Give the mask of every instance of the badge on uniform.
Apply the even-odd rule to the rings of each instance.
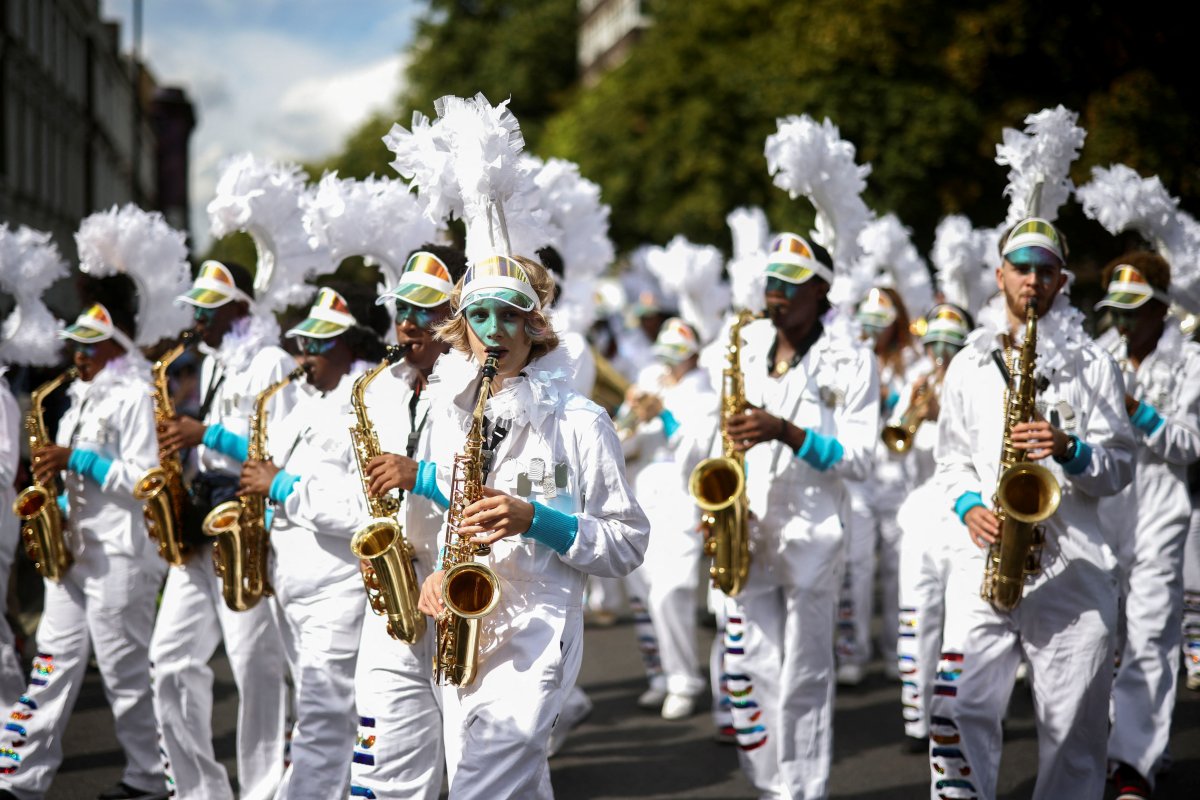
[[[545,461],[540,458],[533,458],[530,462],[526,472],[518,474],[516,490],[519,496],[529,496],[533,490],[533,485],[537,485],[541,494],[548,499],[556,498],[559,489],[565,489],[567,485],[568,473],[567,463],[554,464],[549,470]]]

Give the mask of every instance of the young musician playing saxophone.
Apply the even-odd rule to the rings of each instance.
[[[286,418],[272,418],[268,438],[271,460],[247,461],[243,466],[239,494],[258,494],[270,497],[274,517],[271,532],[273,599],[294,684],[295,729],[291,742],[291,762],[277,798],[325,800],[347,793],[355,726],[354,677],[364,609],[362,577],[348,541],[367,519],[367,510],[347,430],[355,423],[349,399],[355,379],[382,359],[385,350],[377,335],[386,325],[386,312],[374,304],[372,296],[358,287],[344,286],[337,290],[322,286],[307,318],[286,333],[298,343],[309,389]]]
[[[71,403],[59,424],[55,443],[45,445],[32,454],[35,479],[46,486],[63,474],[65,515],[63,532],[74,560],[60,582],[45,580],[45,608],[37,630],[37,652],[27,689],[11,709],[10,724],[0,742],[0,798],[41,798],[48,791],[62,760],[62,739],[93,649],[113,712],[116,734],[127,761],[120,783],[99,796],[108,800],[166,798],[165,783],[158,752],[150,676],[149,645],[155,610],[155,591],[166,568],[146,530],[141,505],[131,494],[138,478],[158,463],[148,364],[135,345],[134,284],[126,275],[90,282],[84,290],[98,300],[58,335],[70,341],[78,377],[65,388]]]
[[[976,546],[955,564],[948,579],[943,650],[934,686],[930,716],[931,796],[995,798],[1001,749],[1001,722],[1022,656],[1029,662],[1039,740],[1039,772],[1033,798],[1101,797],[1105,785],[1109,698],[1117,616],[1116,556],[1121,532],[1101,520],[1098,498],[1119,492],[1133,478],[1134,442],[1117,365],[1082,331],[1082,315],[1064,297],[1066,247],[1060,232],[1046,219],[1031,217],[1017,223],[1001,239],[1002,264],[995,274],[1001,294],[980,313],[980,325],[948,368],[942,391],[937,449],[938,478],[947,481],[948,498]],[[1057,511],[1043,523],[1045,535],[1040,574],[1025,585],[1023,600],[1012,610],[1000,611],[979,596],[985,546],[997,540],[1001,525],[988,503],[996,488],[1008,412],[1004,403],[1010,370],[1015,381],[1028,373],[1017,365],[1002,371],[1005,345],[1026,330],[1029,307],[1036,315],[1036,367],[1029,376],[1036,388],[1036,419],[1011,424],[1011,449],[1044,467],[1062,489]]]
[[[625,480],[617,435],[606,412],[570,389],[571,368],[545,315],[553,293],[554,281],[540,264],[521,258],[493,256],[471,266],[451,297],[453,316],[437,330],[453,349],[438,361],[430,387],[432,460],[420,463],[414,492],[445,501],[452,493],[451,470],[480,395],[480,367],[490,351],[498,357],[493,392],[484,407],[482,498],[465,508],[458,531],[473,542],[490,545],[490,554],[480,558],[495,573],[500,589],[499,605],[481,620],[477,675],[468,685],[442,687],[450,798],[552,797],[546,753],[551,730],[580,668],[583,640],[582,596],[587,575],[624,576],[642,562],[649,527]],[[421,610],[435,617],[445,611],[440,594],[445,573],[438,569],[423,583]]]
[[[437,798],[444,765],[439,690],[432,683],[433,636],[431,626],[411,645],[389,636],[386,617],[368,611],[364,617],[355,682],[359,727],[351,768],[351,785],[363,797]],[[436,361],[450,348],[434,336],[434,328],[448,318],[452,288],[467,266],[461,250],[427,244],[409,257],[399,283],[379,300],[393,302],[397,344],[408,349],[404,359],[377,377],[365,394],[366,406],[384,452],[366,465],[371,494],[379,497],[411,484],[418,461],[430,451],[431,407],[427,387]],[[445,510],[426,498],[406,492],[399,516],[404,535],[416,550],[414,565],[419,582],[437,568],[437,539]]]
[[[1108,744],[1108,758],[1118,766],[1113,778],[1121,797],[1150,797],[1157,773],[1163,765],[1175,703],[1183,605],[1183,554],[1192,508],[1187,485],[1187,465],[1200,459],[1200,346],[1185,338],[1176,319],[1168,315],[1171,269],[1161,255],[1136,251],[1113,260],[1104,271],[1109,291],[1096,307],[1108,309],[1114,318],[1113,355],[1125,366],[1126,406],[1138,440],[1136,479],[1120,493],[1101,502],[1101,517],[1134,534],[1119,540],[1124,622],[1119,664],[1113,683],[1112,726]]]
[[[850,504],[844,481],[865,476],[879,432],[879,390],[873,356],[864,346],[821,321],[829,306],[826,297],[835,273],[827,251],[789,232],[773,240],[766,264],[765,303],[769,320],[754,322],[743,328],[742,368],[748,409],[723,421],[728,435],[745,454],[746,488],[750,512],[750,573],[737,597],[726,597],[725,673],[742,767],[763,797],[817,798],[826,796],[831,757],[834,677],[834,615],[841,579],[844,548],[843,520]]]
[[[237,737],[238,781],[242,800],[266,800],[273,797],[283,773],[286,706],[285,661],[281,636],[269,603],[260,603],[244,611],[231,611],[223,600],[221,579],[215,575],[210,540],[199,534],[199,523],[208,511],[236,494],[244,452],[240,450],[258,392],[282,379],[296,364],[279,346],[279,329],[272,314],[255,314],[252,277],[242,265],[209,261],[203,264],[190,290],[176,300],[193,308],[196,331],[207,353],[201,367],[199,419],[183,416],[160,423],[159,442],[168,453],[197,447],[198,473],[191,486],[190,537],[196,552],[181,566],[169,570],[151,645],[156,710],[164,749],[178,800],[233,798],[228,775],[214,754],[211,729],[212,673],[207,665],[219,644],[223,643],[239,694]],[[286,388],[271,400],[270,415],[278,420],[295,406],[298,390]]]

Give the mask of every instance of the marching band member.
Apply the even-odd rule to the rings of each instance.
[[[236,495],[243,456],[222,451],[232,440],[244,441],[257,394],[283,378],[294,366],[293,359],[278,346],[279,329],[272,314],[254,313],[254,288],[249,272],[240,265],[209,260],[203,264],[190,290],[177,299],[194,310],[195,330],[207,353],[201,366],[200,395],[202,399],[198,418],[180,416],[160,423],[159,444],[167,454],[197,447],[198,472],[190,487],[194,509],[188,532],[197,551],[182,565],[169,570],[151,645],[156,710],[176,798],[233,798],[228,776],[213,752],[211,723],[213,675],[208,663],[222,642],[238,689],[237,759],[240,796],[244,800],[272,798],[283,775],[286,702],[285,662],[282,639],[269,603],[259,603],[244,611],[232,611],[223,600],[221,579],[215,574],[209,539],[199,536],[199,523],[208,511]],[[295,404],[296,391],[285,390],[274,397],[268,412],[276,419],[286,415]]]
[[[1007,410],[1000,401],[1006,391],[1001,333],[1019,337],[1025,330],[1027,306],[1033,305],[1038,317],[1036,372],[1029,376],[1037,386],[1037,418],[1011,426],[1012,447],[1047,468],[1063,490],[1058,508],[1044,523],[1045,540],[1040,572],[1024,589],[1024,599],[1010,611],[998,611],[978,592],[986,556],[981,548],[955,564],[948,579],[944,641],[930,708],[931,797],[994,797],[1001,749],[1001,721],[1022,654],[1029,664],[1039,739],[1039,772],[1033,798],[1100,797],[1104,788],[1108,704],[1117,613],[1116,553],[1118,532],[1101,522],[1098,499],[1119,492],[1133,477],[1133,440],[1117,365],[1083,333],[1082,317],[1064,297],[1066,247],[1058,230],[1044,218],[1028,217],[1014,225],[1001,240],[1002,265],[995,274],[1001,293],[981,314],[981,324],[948,369],[942,392],[937,449],[938,475],[950,489],[948,499],[978,549],[997,541],[1000,522],[982,498],[994,495]]]
[[[834,272],[828,252],[794,234],[784,232],[773,241],[766,268],[765,300],[769,321],[752,322],[743,330],[742,366],[749,409],[724,421],[729,435],[746,454],[746,487],[751,515],[751,567],[746,585],[736,597],[726,598],[726,685],[730,694],[741,764],[762,797],[826,797],[831,755],[834,675],[834,616],[843,559],[843,518],[849,502],[844,481],[865,476],[878,432],[879,391],[872,354],[845,336],[835,336],[822,321]]]
[[[895,413],[899,429],[906,424],[919,426],[909,436],[908,451],[914,488],[898,509],[896,519],[900,529],[897,665],[902,684],[901,693],[905,733],[913,752],[927,753],[929,706],[935,668],[941,649],[946,579],[954,553],[965,546],[959,523],[943,500],[946,488],[931,479],[936,468],[933,452],[937,437],[938,393],[950,362],[962,348],[974,324],[965,310],[945,302],[928,311],[926,331],[921,339],[930,369],[898,404]]]
[[[12,508],[16,495],[13,486],[19,464],[21,436],[21,414],[4,373],[8,371],[8,364],[0,364],[0,503],[4,504],[0,511],[0,597],[7,598],[8,582],[19,539],[20,525],[15,515],[4,512]],[[12,631],[6,618],[0,620],[0,703],[7,705],[16,700],[25,684],[18,658]]]
[[[1124,607],[1124,638],[1112,693],[1112,722],[1107,755],[1117,765],[1113,779],[1122,798],[1150,797],[1167,748],[1175,698],[1181,628],[1183,551],[1192,509],[1186,481],[1186,466],[1200,458],[1200,345],[1185,340],[1176,319],[1167,316],[1170,269],[1164,258],[1146,251],[1121,255],[1104,269],[1108,292],[1096,307],[1109,309],[1125,348],[1116,354],[1126,366],[1124,403],[1139,442],[1135,480],[1121,492],[1100,502],[1102,518],[1124,521],[1117,529],[1135,531],[1118,542]]]
[[[389,636],[386,619],[367,612],[364,617],[355,682],[359,727],[351,768],[352,797],[437,798],[440,788],[444,760],[440,693],[432,683],[433,633],[429,630],[412,646]],[[380,299],[393,302],[397,344],[409,348],[404,359],[375,380],[365,397],[384,452],[366,465],[372,494],[379,496],[402,487],[405,475],[415,475],[416,459],[426,458],[430,449],[431,407],[428,382],[436,361],[450,348],[434,336],[434,329],[449,316],[452,287],[466,269],[465,258],[458,249],[427,244],[410,256],[398,284]],[[444,510],[426,498],[408,492],[402,500],[403,533],[416,550],[415,567],[418,581],[424,580],[437,566],[437,540]]]
[[[322,287],[306,318],[286,333],[297,340],[310,393],[302,397],[289,415],[271,421],[269,438],[272,461],[248,461],[243,465],[239,494],[262,494],[273,500],[274,520],[271,535],[275,608],[294,685],[295,726],[290,747],[291,762],[277,797],[322,800],[340,796],[348,790],[350,756],[355,732],[354,677],[364,609],[359,565],[347,545],[350,538],[367,516],[347,429],[351,426],[350,391],[357,376],[381,360],[384,350],[378,334],[386,324],[386,314],[364,292]]]
[[[483,498],[464,509],[460,534],[492,547],[487,561],[500,582],[499,606],[481,621],[478,674],[469,686],[443,688],[447,764],[451,798],[552,797],[546,754],[549,736],[581,666],[583,637],[582,597],[587,574],[623,576],[641,564],[649,527],[625,480],[616,433],[606,412],[570,389],[570,366],[545,315],[555,287],[546,269],[526,259],[494,256],[471,266],[451,297],[452,316],[438,331],[453,349],[435,367],[431,401],[438,415],[431,420],[435,461],[422,463],[414,491],[428,497],[452,497],[450,466],[470,423],[480,388],[478,369],[491,349],[500,354],[492,396],[487,402],[485,444],[491,456],[483,475]],[[443,571],[437,570],[423,584],[420,608],[429,615],[440,615]]]
[[[665,321],[653,347],[659,363],[643,371],[622,414],[636,415],[638,426],[621,442],[627,460],[639,456],[643,464],[633,484],[654,533],[643,564],[626,579],[634,595],[646,599],[657,645],[661,675],[661,716],[670,721],[692,715],[697,697],[705,688],[696,643],[696,588],[703,542],[696,530],[698,516],[687,492],[687,479],[694,467],[710,448],[716,424],[712,414],[719,404],[705,371],[699,368],[699,341],[694,329],[678,317]],[[651,690],[656,688],[654,675]]]
[[[95,281],[86,289],[98,299],[58,335],[70,342],[78,377],[66,388],[71,404],[59,423],[56,441],[32,453],[35,480],[47,485],[63,473],[67,511],[63,531],[75,560],[60,583],[45,580],[45,608],[37,631],[37,652],[27,690],[12,707],[11,721],[0,747],[0,797],[28,800],[45,796],[62,760],[62,736],[85,676],[90,650],[94,652],[114,718],[116,735],[127,761],[120,783],[100,795],[104,800],[167,798],[158,752],[148,650],[155,612],[155,592],[165,568],[146,532],[141,505],[132,495],[134,483],[157,462],[153,409],[149,393],[149,366],[134,343],[136,329],[133,310],[125,305],[135,297],[134,282],[124,275]]]

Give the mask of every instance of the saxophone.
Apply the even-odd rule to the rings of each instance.
[[[894,454],[902,455],[910,451],[916,434],[925,420],[930,405],[938,399],[945,368],[942,360],[938,359],[934,372],[926,376],[926,382],[917,390],[910,406],[896,425],[886,425],[881,434],[881,440],[887,449]]]
[[[223,581],[223,596],[227,607],[237,612],[251,609],[266,595],[273,594],[267,576],[269,533],[266,524],[266,497],[254,494],[221,503],[208,512],[202,524],[203,533],[215,538],[212,553],[216,573]],[[257,395],[253,414],[249,422],[249,437],[246,460],[268,460],[267,437],[267,405],[271,397],[303,374],[303,367],[297,367],[283,379],[269,386]]]
[[[485,406],[497,368],[497,355],[489,352],[482,370],[482,380],[469,431],[461,454],[455,456],[443,558],[441,568],[445,571],[441,595],[445,609],[436,620],[437,643],[434,658],[434,675],[436,683],[469,686],[478,672],[479,621],[494,609],[500,599],[500,586],[495,573],[486,565],[475,561],[475,556],[490,553],[490,547],[471,543],[469,538],[458,533],[465,509],[482,496],[483,470],[483,419]]]
[[[384,360],[358,378],[352,387],[351,402],[357,422],[350,432],[363,490],[372,520],[354,534],[349,546],[357,559],[369,562],[361,572],[371,608],[377,614],[386,615],[388,634],[410,645],[419,640],[426,628],[425,616],[417,609],[419,587],[413,562],[415,552],[397,519],[400,509],[400,500],[390,495],[374,496],[370,494],[366,465],[382,452],[377,433],[367,413],[364,396],[369,385],[380,373],[403,357],[408,349],[393,345],[389,347]]]
[[[181,566],[190,554],[190,548],[183,541],[182,520],[187,497],[183,481],[182,463],[179,453],[163,456],[160,451],[160,464],[146,472],[135,485],[133,493],[135,499],[144,503],[143,512],[149,536],[156,541],[159,555],[173,566]],[[171,364],[179,358],[191,344],[196,335],[193,331],[185,331],[177,343],[155,362],[152,369],[154,391],[153,395],[156,424],[175,418],[175,410],[169,389],[167,372]]]
[[[730,597],[737,596],[745,585],[750,568],[749,535],[749,510],[745,490],[744,453],[736,450],[726,428],[726,421],[747,408],[740,358],[742,328],[756,317],[751,311],[741,310],[731,328],[721,394],[721,421],[722,455],[700,461],[689,477],[689,492],[702,512],[701,521],[706,530],[704,550],[712,559],[710,574],[713,584]]]
[[[59,583],[74,560],[64,539],[62,514],[57,502],[59,491],[54,479],[46,486],[35,481],[15,498],[12,509],[22,522],[22,536],[27,554],[43,578]],[[31,408],[24,421],[31,453],[52,443],[45,425],[43,414],[43,401],[61,385],[76,378],[77,370],[73,367],[31,391]]]
[[[999,477],[992,505],[1001,525],[998,541],[988,546],[980,595],[998,611],[1006,612],[1014,610],[1021,600],[1025,581],[1039,572],[1044,532],[1041,523],[1056,513],[1061,497],[1061,489],[1053,474],[1045,467],[1028,461],[1028,452],[1015,448],[1012,438],[1013,426],[1035,418],[1035,375],[1037,320],[1035,305],[1032,300],[1027,307],[1025,340],[1019,355],[1019,370],[1014,371],[1013,348],[1006,343],[1005,360],[1010,377],[1004,396],[1005,416]]]

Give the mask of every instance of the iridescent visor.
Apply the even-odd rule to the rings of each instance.
[[[233,297],[223,292],[211,289],[197,287],[192,289],[180,298],[178,298],[201,308],[217,308],[233,300]]]
[[[413,283],[403,283],[390,292],[380,297],[376,302],[380,304],[390,300],[400,300],[424,308],[431,308],[446,302],[448,298],[448,294],[432,287]]]
[[[766,272],[769,277],[776,277],[789,283],[800,284],[807,282],[817,274],[813,269],[798,264],[777,262],[772,262],[768,264]]]
[[[493,299],[523,311],[528,312],[534,309],[534,301],[524,293],[515,289],[511,289],[494,287],[483,287],[473,290],[463,298],[460,311],[464,311],[469,307],[484,300]]]
[[[309,317],[288,331],[287,336],[307,336],[313,338],[329,338],[340,334],[347,330],[349,326],[335,322]]]
[[[694,354],[695,350],[687,345],[661,344],[655,344],[653,350],[654,354],[660,359],[671,364],[680,364]]]
[[[98,342],[106,340],[112,337],[110,333],[88,326],[77,324],[73,324],[59,333],[60,338],[67,338],[82,343]]]
[[[962,326],[951,323],[941,323],[936,320],[930,324],[922,338],[922,343],[942,342],[958,346],[964,345],[966,340],[966,334]]]
[[[1110,284],[1109,291],[1103,299],[1095,305],[1097,309],[1107,307],[1126,310],[1139,308],[1155,296],[1152,292],[1148,292],[1144,289],[1120,291],[1114,289],[1114,285]]]

